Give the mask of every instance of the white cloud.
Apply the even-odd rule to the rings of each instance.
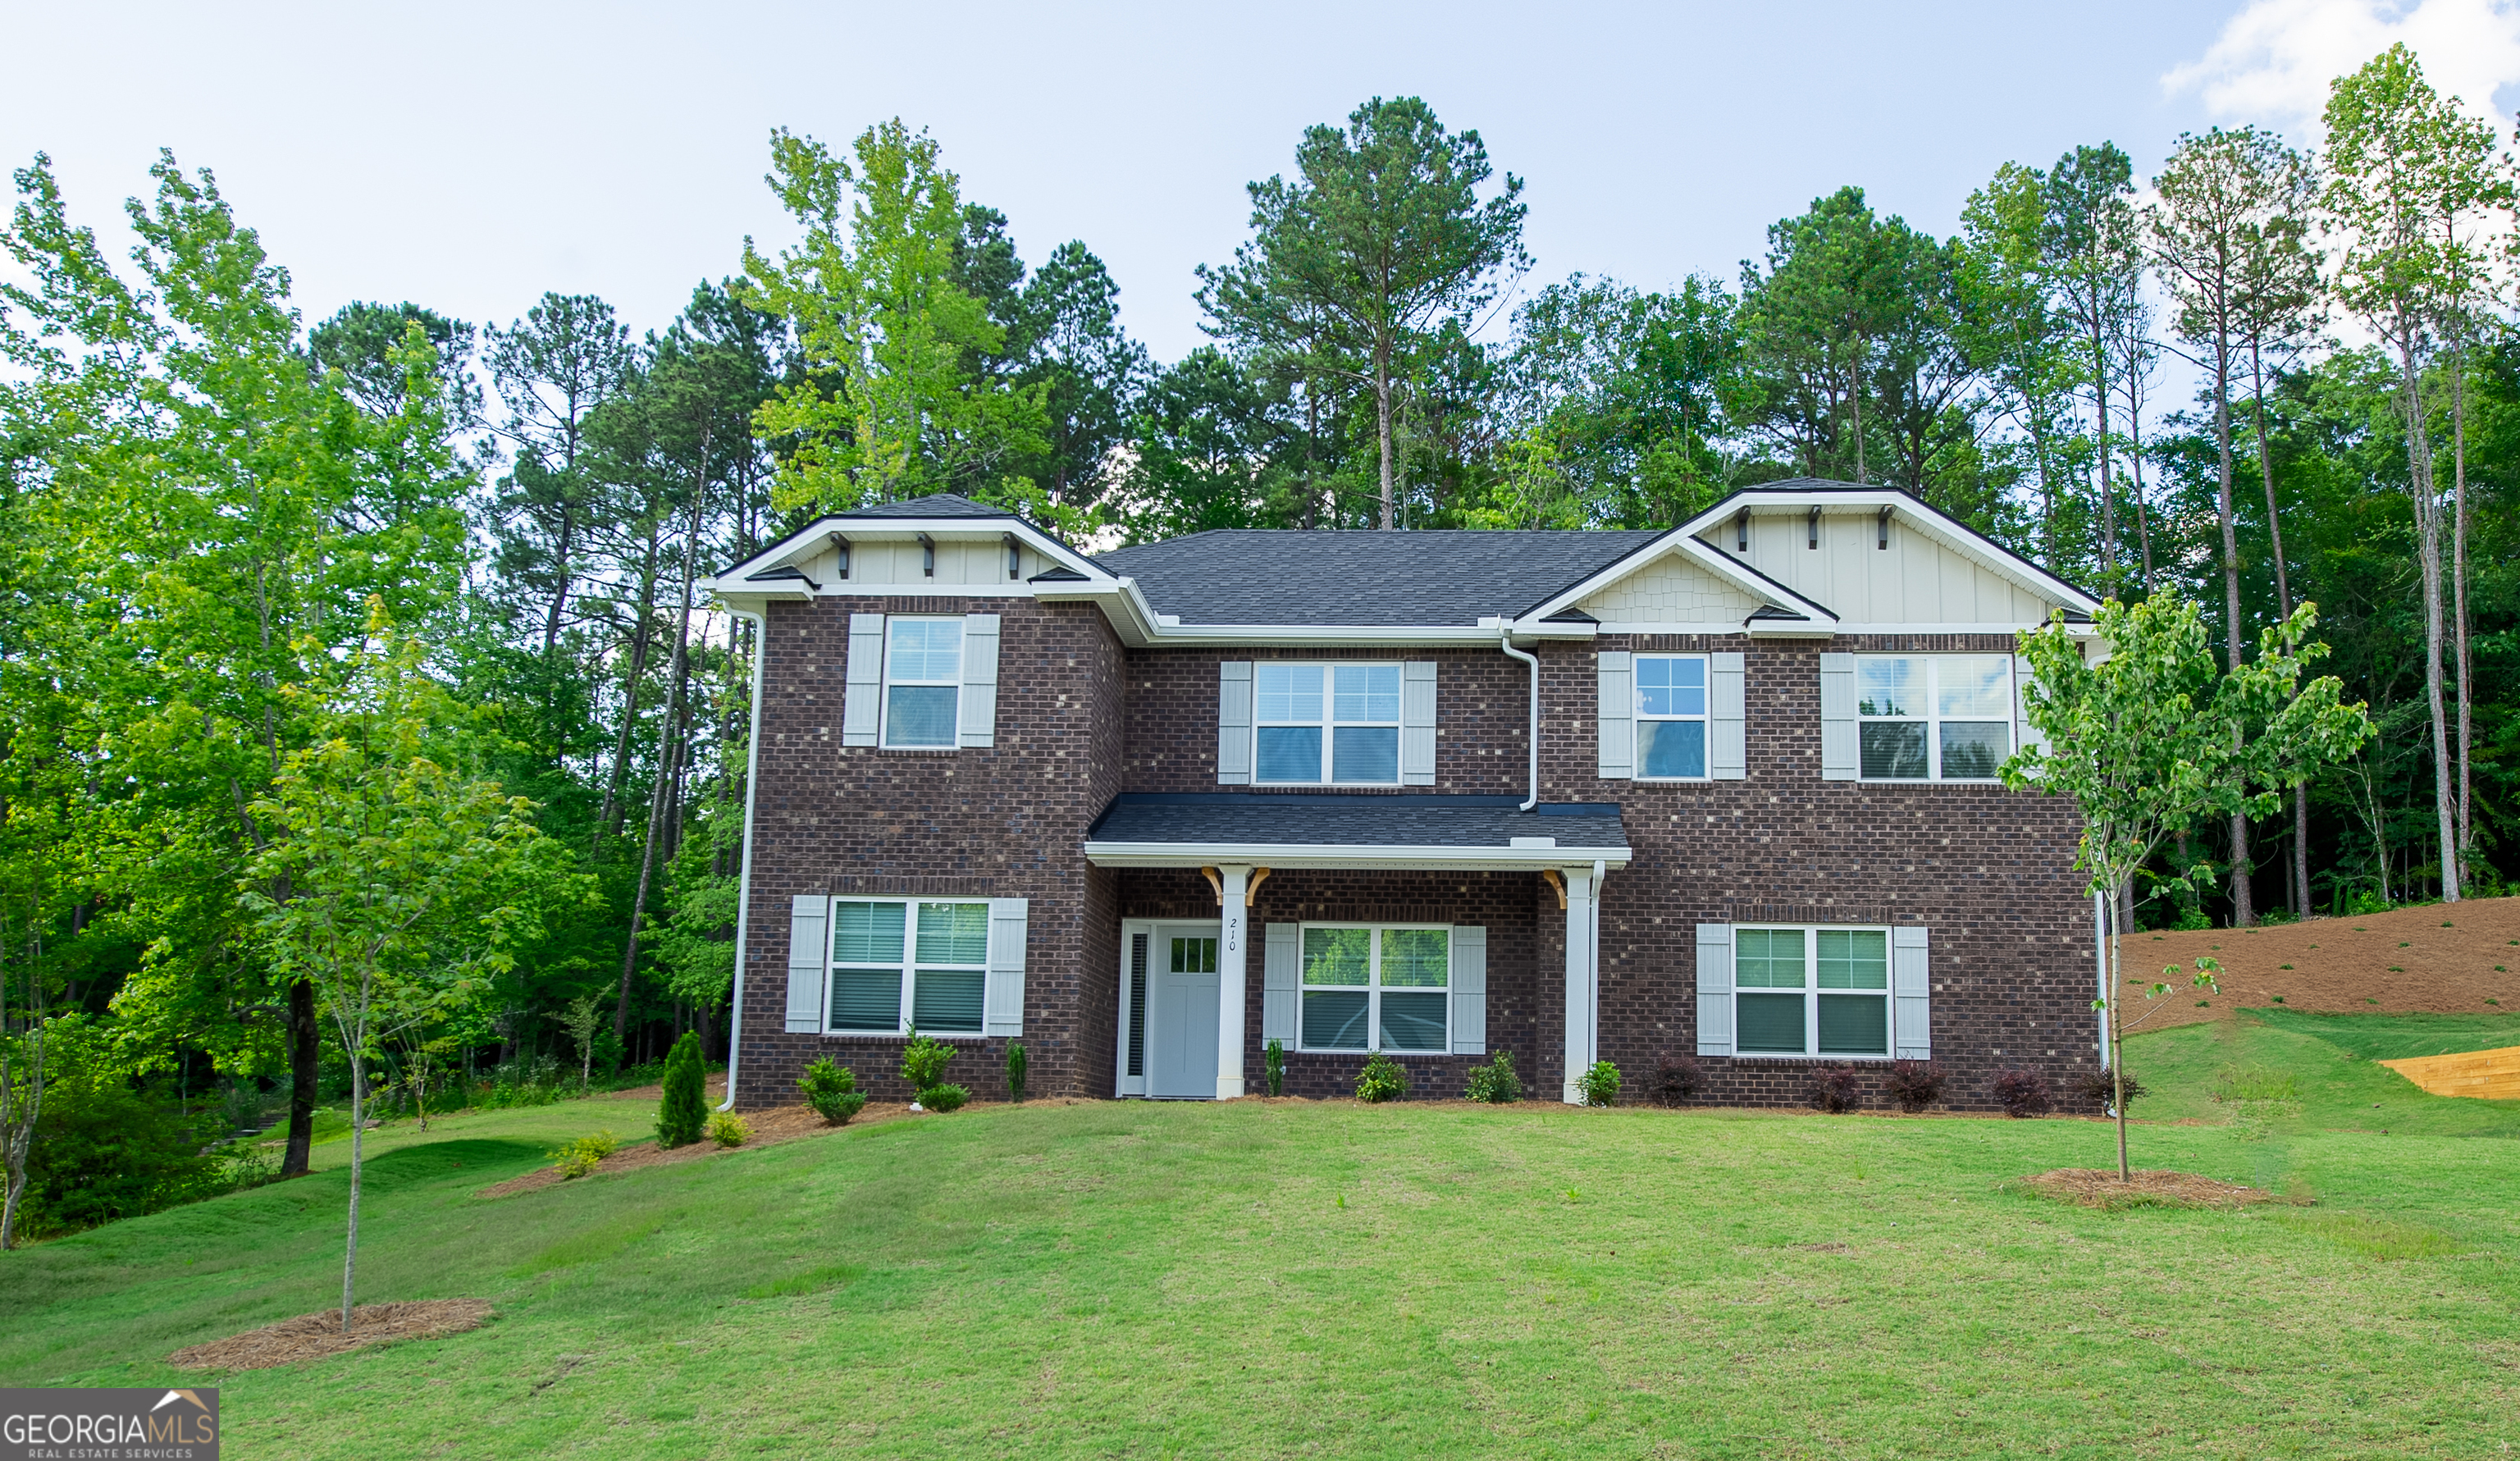
[[[2495,0],[2251,0],[2201,57],[2172,69],[2161,78],[2166,92],[2198,92],[2210,115],[2272,127],[2303,143],[2316,143],[2331,78],[2353,71],[2395,43],[2404,41],[2416,53],[2433,87],[2463,99],[2467,110],[2508,123],[2511,117],[2494,101],[2498,88],[2520,81],[2520,2]]]

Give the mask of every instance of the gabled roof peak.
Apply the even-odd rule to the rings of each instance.
[[[838,519],[949,518],[961,517],[1015,519],[1019,516],[1012,510],[980,503],[955,493],[939,493],[874,505],[829,515]]]

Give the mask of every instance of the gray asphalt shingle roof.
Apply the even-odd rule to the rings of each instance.
[[[1610,803],[1547,803],[1526,814],[1514,797],[1449,795],[1312,795],[1179,793],[1119,795],[1088,832],[1087,842],[1156,844],[1240,844],[1280,845],[1509,847],[1513,838],[1552,837],[1563,847],[1627,847],[1619,807]]]
[[[1013,516],[1009,510],[979,503],[956,494],[946,493],[870,506],[834,515],[843,518],[1006,518]]]
[[[1642,530],[1556,531],[1439,530],[1394,532],[1223,529],[1101,554],[1095,561],[1109,572],[1134,576],[1157,612],[1179,616],[1185,624],[1349,625],[1474,625],[1481,617],[1519,614],[1660,536]]]

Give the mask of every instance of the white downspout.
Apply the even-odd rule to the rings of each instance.
[[[768,644],[765,615],[729,608],[731,616],[751,622],[756,630],[751,677],[744,814],[739,884],[739,907],[731,1002],[729,1055],[726,1098],[717,1110],[732,1111],[735,1106],[741,1046],[748,927],[750,872],[754,840],[754,820],[764,661]]]
[[[1511,644],[1509,622],[1500,616],[1501,648],[1505,654],[1530,664],[1529,722],[1527,737],[1529,753],[1528,786],[1529,794],[1518,810],[1530,812],[1539,800],[1538,749],[1540,718],[1538,702],[1540,662],[1534,655],[1517,649]]]

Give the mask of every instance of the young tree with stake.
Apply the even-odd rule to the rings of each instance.
[[[2308,640],[2317,606],[2306,604],[2288,619],[2262,632],[2259,658],[2218,677],[2208,629],[2197,603],[2166,590],[2133,603],[2106,601],[2092,630],[2106,652],[2096,664],[2086,662],[2082,638],[2059,617],[2020,641],[2034,676],[2023,692],[2027,717],[2047,743],[2026,746],[2002,768],[2006,786],[2072,798],[2086,824],[2075,864],[2112,907],[2122,907],[2134,878],[2169,841],[2210,815],[2240,813],[2265,816],[2280,801],[2279,790],[2357,750],[2373,731],[2362,706],[2340,704],[2341,682],[2331,675],[2302,683],[2304,668],[2326,655],[2326,645]],[[2123,1001],[2126,988],[2120,935],[2112,934],[2106,994],[2094,1003],[2106,1018],[2121,1178],[2129,1176],[2122,1080]],[[2187,867],[2175,876],[2192,880],[2204,869]]]

